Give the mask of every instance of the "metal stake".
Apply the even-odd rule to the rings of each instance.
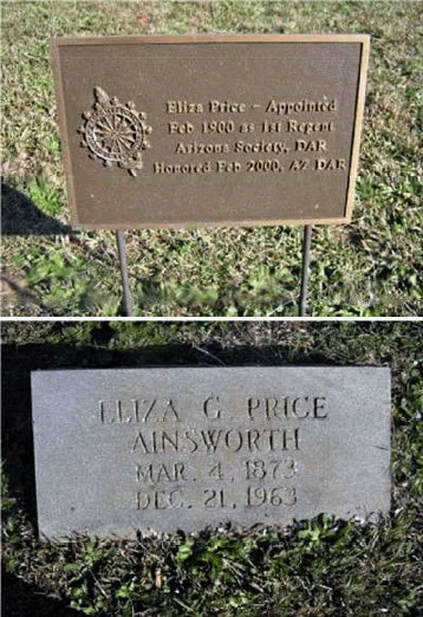
[[[125,240],[123,231],[116,231],[116,236],[118,248],[120,267],[121,272],[123,296],[123,307],[124,315],[129,317],[133,316],[132,302],[132,298],[130,289],[128,271]]]
[[[299,316],[306,316],[307,298],[307,288],[309,276],[310,252],[311,244],[312,226],[307,224],[304,228],[302,259],[301,288]]]

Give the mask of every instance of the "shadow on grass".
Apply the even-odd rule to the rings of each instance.
[[[48,312],[51,312],[49,307],[34,293],[26,289],[18,282],[14,280],[9,276],[3,273],[2,273],[0,278],[3,284],[15,294],[23,304],[32,303],[36,304],[42,309]]]
[[[335,364],[319,354],[295,357],[288,356],[288,348],[279,347],[240,347],[223,349],[217,345],[205,345],[200,348],[189,345],[174,345],[152,346],[126,351],[111,350],[104,347],[114,334],[107,322],[100,324],[95,334],[96,346],[69,344],[42,344],[2,345],[2,430],[3,458],[6,473],[10,483],[11,494],[18,502],[36,529],[36,498],[31,404],[30,373],[35,370],[78,368],[105,368],[155,366],[171,365],[176,366],[194,366],[269,365],[306,364]],[[57,404],[60,405],[62,394],[57,392]]]
[[[77,233],[68,225],[63,224],[52,217],[43,214],[32,201],[24,194],[8,186],[2,180],[1,187],[2,213],[1,231],[3,235],[17,235],[21,236],[38,235],[65,235],[71,233]]]
[[[1,614],[8,617],[77,617],[84,614],[80,612],[70,608],[62,601],[47,597],[42,592],[15,576],[3,571],[2,576],[2,605],[5,612]]]

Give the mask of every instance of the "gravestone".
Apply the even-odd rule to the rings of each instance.
[[[123,229],[127,228],[339,223],[350,222],[353,205],[369,48],[368,35],[223,35],[61,38],[52,40],[52,58],[57,87],[58,112],[73,226],[82,229]]]
[[[247,527],[255,524],[280,525],[326,513],[340,517],[367,519],[390,510],[390,370],[383,367],[204,367],[38,371],[31,373],[38,519],[40,535],[62,538],[75,532],[101,536],[135,537],[136,531],[153,532],[195,531],[231,522],[234,527]]]

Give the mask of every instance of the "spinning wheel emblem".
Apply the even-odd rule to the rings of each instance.
[[[89,157],[98,160],[106,167],[117,166],[127,170],[131,175],[136,176],[138,170],[143,168],[142,151],[150,147],[146,137],[153,130],[143,121],[147,117],[144,113],[136,111],[134,102],[129,102],[125,106],[115,97],[111,98],[99,87],[95,87],[94,92],[96,100],[91,111],[84,112],[82,116],[87,121],[78,129],[82,136],[81,146],[89,149]]]

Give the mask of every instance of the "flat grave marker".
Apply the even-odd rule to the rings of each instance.
[[[180,529],[189,532],[228,523],[240,528],[256,524],[279,525],[325,513],[347,518],[354,516],[365,519],[379,513],[387,513],[390,506],[390,370],[384,367],[199,367],[36,371],[31,374],[38,519],[40,535],[64,538],[75,532],[106,537],[115,534],[122,537],[135,537],[136,531],[173,533]]]

